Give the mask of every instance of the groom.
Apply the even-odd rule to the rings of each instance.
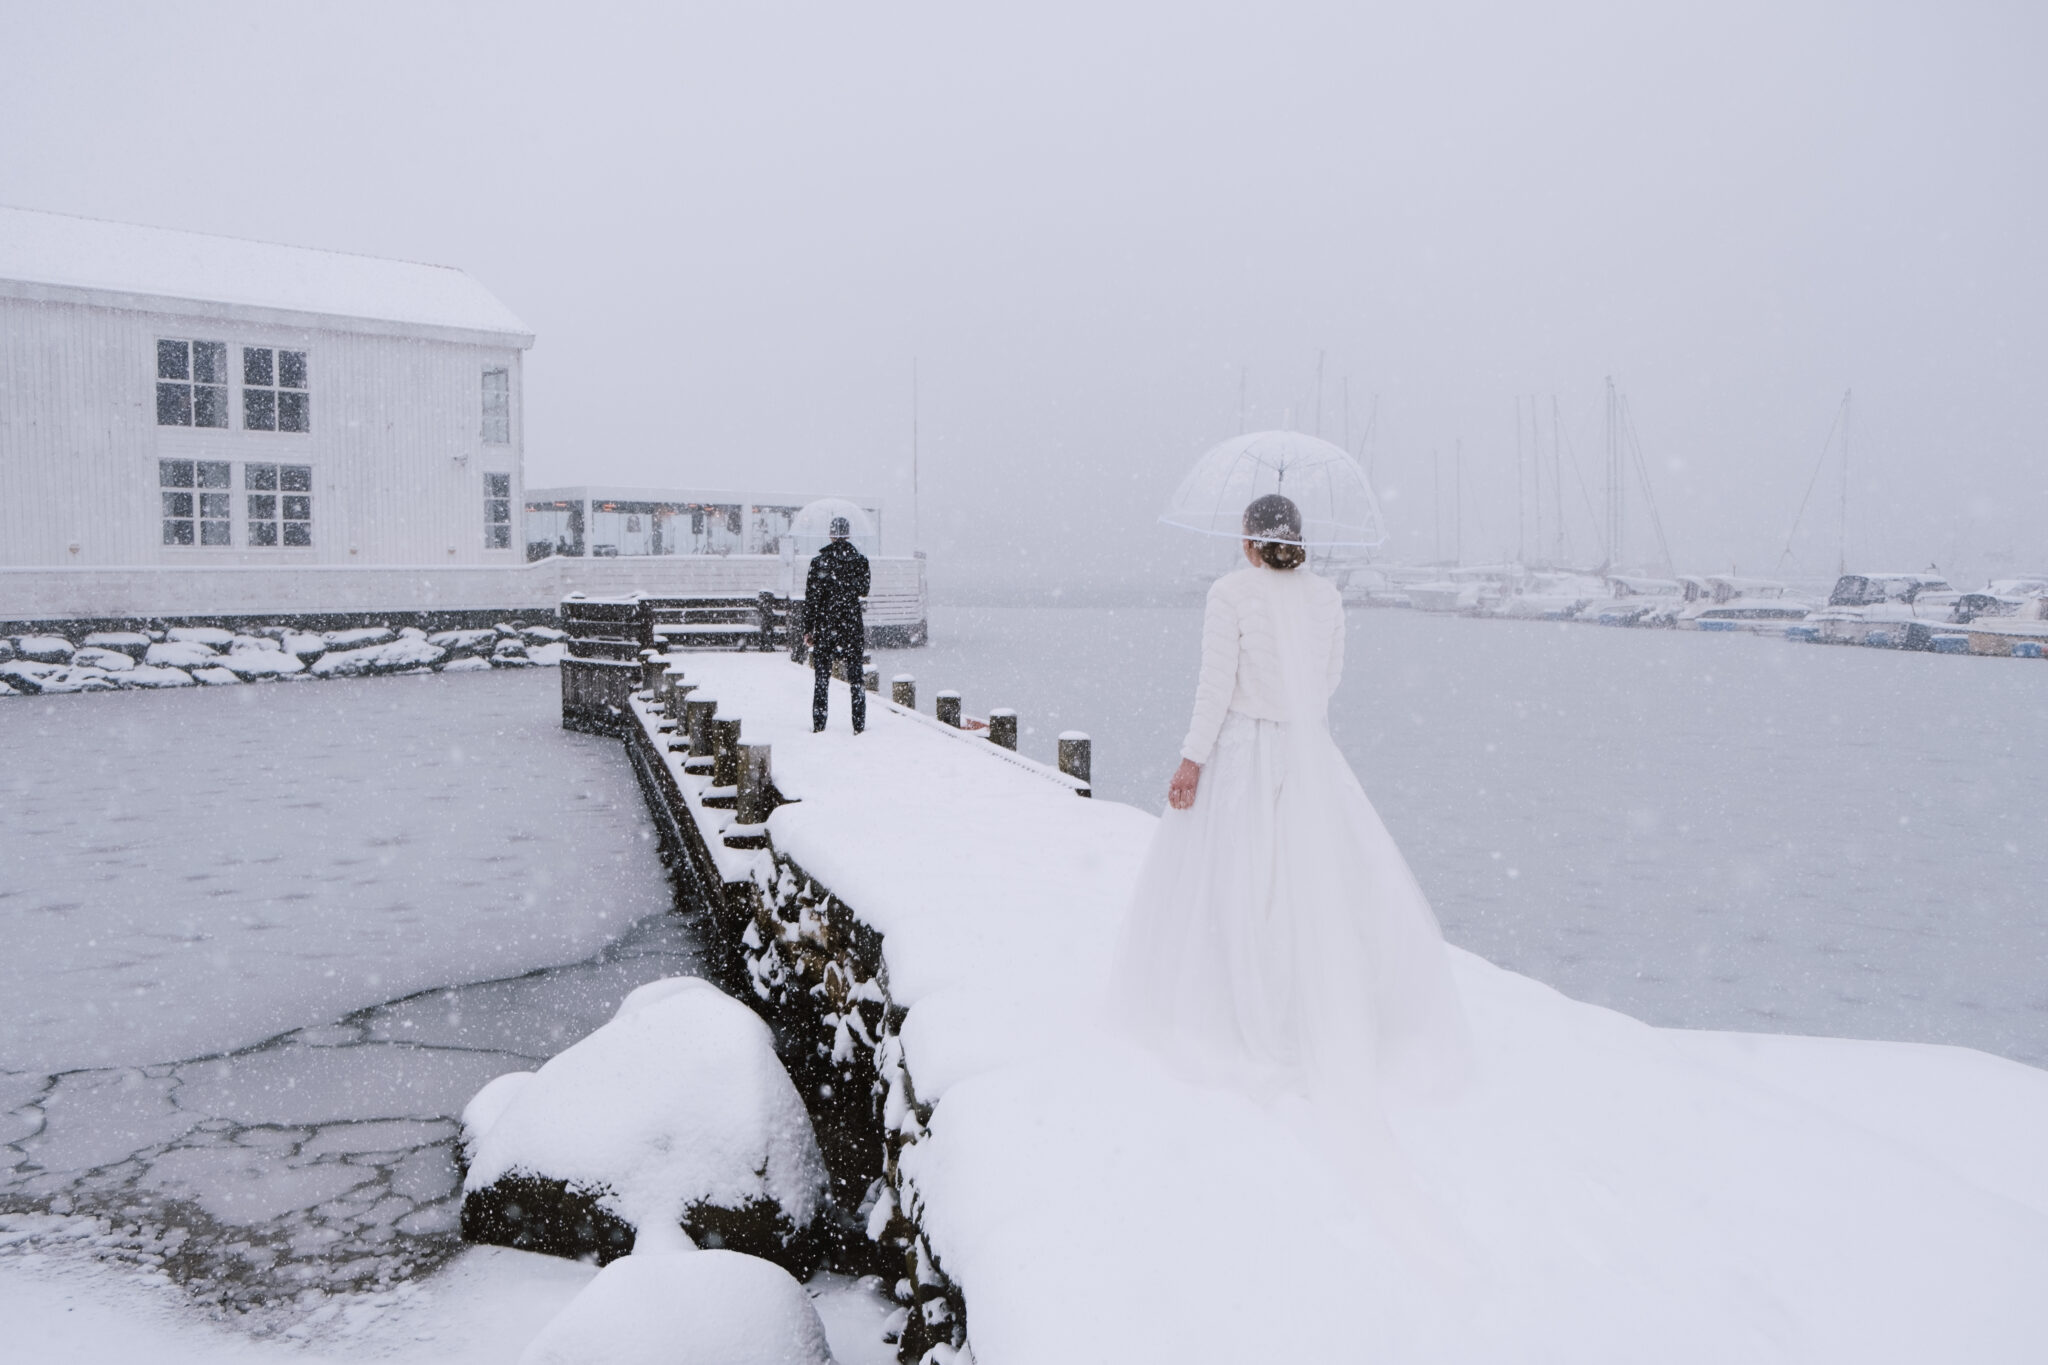
[[[805,644],[811,649],[814,670],[813,731],[824,731],[827,721],[829,684],[834,661],[841,661],[851,690],[852,729],[859,734],[865,727],[864,636],[861,600],[870,591],[870,567],[867,558],[848,541],[850,526],[847,517],[834,517],[829,524],[830,542],[812,559],[807,576],[804,612]]]

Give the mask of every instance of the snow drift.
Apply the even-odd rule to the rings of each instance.
[[[832,1358],[819,1316],[802,1287],[786,1271],[764,1260],[723,1250],[641,1252],[612,1262],[547,1325],[520,1356],[520,1365],[789,1365],[831,1365]]]
[[[770,1031],[751,1010],[695,978],[669,978],[641,987],[626,998],[613,1020],[524,1079],[503,1076],[479,1093],[464,1113],[464,1149],[468,1162],[462,1220],[465,1238],[563,1255],[614,1258],[630,1250],[644,1229],[680,1227],[697,1245],[741,1250],[806,1273],[817,1259],[813,1229],[826,1187],[825,1169],[804,1107],[776,1056]]]

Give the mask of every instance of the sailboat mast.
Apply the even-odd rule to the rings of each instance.
[[[1608,376],[1605,382],[1605,429],[1607,464],[1607,516],[1606,555],[1608,572],[1620,572],[1622,558],[1624,485],[1622,475],[1616,392],[1612,377]]]
[[[1845,390],[1842,408],[1843,447],[1842,452],[1840,498],[1838,517],[1838,578],[1846,574],[1847,557],[1846,553],[1849,498],[1850,427],[1853,390]]]
[[[919,400],[917,359],[914,355],[912,379],[913,397],[912,428],[913,526],[913,554],[921,547],[919,484]]]
[[[1432,449],[1432,499],[1434,542],[1434,559],[1438,562],[1442,562],[1441,491],[1441,469],[1440,450]]]
[[[1556,538],[1555,563],[1561,565],[1565,563],[1567,541],[1563,505],[1561,469],[1560,411],[1557,396],[1552,394],[1552,455],[1554,514],[1554,534]]]
[[[1517,396],[1514,423],[1516,435],[1515,462],[1517,497],[1517,544],[1516,559],[1518,565],[1526,564],[1526,497],[1524,473],[1525,460],[1520,422],[1521,412],[1519,395]]]
[[[1316,383],[1315,436],[1321,440],[1321,425],[1323,410],[1323,383],[1326,352],[1319,350]]]

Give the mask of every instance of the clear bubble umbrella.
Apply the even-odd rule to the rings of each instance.
[[[846,517],[850,527],[849,539],[858,549],[871,556],[877,553],[875,525],[868,512],[853,501],[844,498],[828,497],[812,501],[795,513],[790,522],[789,539],[798,558],[807,559],[817,553],[830,539],[830,522],[837,517]]]
[[[1381,545],[1386,539],[1377,501],[1356,461],[1337,445],[1298,432],[1269,431],[1243,435],[1219,444],[1203,455],[1183,480],[1160,518],[1164,524],[1216,537],[1241,538],[1243,510],[1256,498],[1275,492],[1289,497],[1302,511],[1304,544],[1325,553],[1317,558],[1353,558]]]

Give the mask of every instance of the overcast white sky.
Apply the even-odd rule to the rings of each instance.
[[[1596,504],[1602,376],[1628,393],[1679,568],[1772,570],[1844,389],[1855,388],[1853,562],[1969,573],[2048,567],[2048,5],[1972,4],[1028,6],[995,17],[952,6],[56,5],[0,2],[0,202],[464,266],[537,330],[528,368],[528,481],[766,486],[887,498],[891,550],[908,548],[911,358],[922,373],[922,537],[944,586],[1094,586],[1177,562],[1184,547],[1152,517],[1194,457],[1238,429],[1241,375],[1255,426],[1313,426],[1317,355],[1324,354],[1323,434],[1340,439],[1348,378],[1354,445],[1377,394],[1374,468],[1399,556],[1426,557],[1451,536],[1453,451],[1463,444],[1465,557],[1513,552],[1516,396],[1556,394]],[[1813,508],[1795,567],[1833,569],[1832,515]],[[1597,559],[1594,528],[1575,483],[1566,490],[1573,550]],[[1628,534],[1631,559],[1655,553],[1639,510]]]

